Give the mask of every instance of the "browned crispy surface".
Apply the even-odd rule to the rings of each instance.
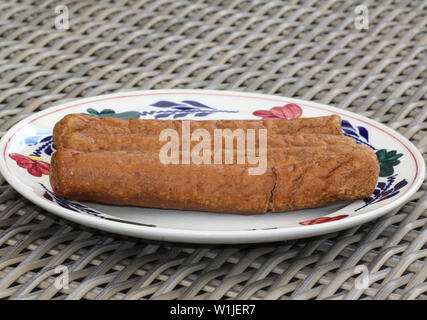
[[[375,188],[379,173],[379,164],[376,155],[370,148],[363,146],[359,146],[350,151],[345,148],[341,152],[337,152],[333,155],[322,154],[322,156],[313,158],[310,162],[307,157],[302,165],[297,164],[277,166],[273,168],[276,178],[275,187],[273,193],[272,203],[270,207],[271,211],[278,212],[318,207],[346,200],[353,200],[368,197],[372,194]]]
[[[247,174],[247,169],[243,166],[211,165],[162,165],[157,158],[147,153],[115,152],[103,152],[83,153],[62,148],[53,155],[51,163],[50,181],[55,193],[69,199],[94,201],[109,204],[143,206],[161,208],[252,214],[266,212],[269,201],[274,184],[274,176],[271,170],[262,175],[252,176]]]
[[[149,151],[158,152],[162,146],[166,144],[166,141],[159,141],[159,137],[155,135],[127,134],[112,134],[94,133],[90,134],[77,131],[69,134],[63,138],[62,147],[76,150],[84,152],[104,151]],[[283,135],[273,134],[268,136],[268,149],[274,148],[295,147],[313,147],[333,145],[356,145],[355,140],[344,136],[324,134],[311,134]],[[190,147],[193,147],[201,141],[191,141]],[[210,143],[213,149],[214,143],[213,138]],[[255,147],[258,148],[258,139],[256,139]],[[227,146],[224,140],[222,147],[224,148]],[[182,146],[181,141],[179,141],[181,150]],[[236,149],[236,140],[233,146]],[[258,137],[258,131],[255,136]]]
[[[144,135],[159,135],[163,129],[173,129],[180,133],[182,126],[182,120],[158,120],[126,119],[120,119],[108,117],[103,118],[90,116],[79,114],[71,114],[66,116],[56,124],[53,130],[53,134],[54,144],[56,148],[64,147],[64,139],[71,133],[76,132],[80,132],[86,135],[103,134],[111,134],[130,135],[135,134]],[[267,129],[269,134],[281,134],[292,135],[309,133],[322,134],[342,135],[341,126],[341,118],[336,115],[312,118],[302,118],[291,120],[284,120],[282,119],[274,120],[188,120],[192,131],[201,128],[208,130],[212,134],[215,129],[227,129],[234,130],[239,128],[244,129]]]
[[[248,165],[162,165],[158,158],[158,153],[150,152],[96,152],[84,153],[62,148],[52,156],[50,176],[51,185],[56,193],[68,199],[94,201],[109,204],[146,206],[150,207],[246,214],[264,213],[268,211],[276,212],[321,206],[337,201],[358,199],[369,196],[373,191],[378,177],[379,167],[375,154],[369,147],[346,145],[345,146],[293,147],[273,150],[268,152],[268,168],[263,175],[248,175]]]

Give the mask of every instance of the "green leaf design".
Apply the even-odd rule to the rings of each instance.
[[[111,109],[104,109],[99,113],[102,115],[106,115],[115,114],[115,111]]]
[[[377,157],[380,165],[380,171],[379,176],[382,177],[386,177],[391,175],[394,174],[394,166],[398,165],[400,162],[399,158],[403,156],[403,154],[397,152],[396,150],[388,151],[385,149],[381,149],[376,152]]]
[[[136,111],[129,111],[120,113],[116,113],[114,110],[110,109],[104,109],[100,112],[92,108],[89,108],[86,110],[89,115],[101,117],[111,117],[123,119],[135,118],[136,119],[140,118],[140,113]]]
[[[96,110],[92,108],[88,108],[87,111],[90,115],[99,116],[99,112]]]
[[[125,119],[134,118],[136,119],[140,118],[140,113],[136,111],[127,111],[129,112],[116,113],[118,114],[110,115],[112,114],[105,115],[106,116],[118,118]]]

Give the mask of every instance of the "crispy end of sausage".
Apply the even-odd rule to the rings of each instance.
[[[89,126],[91,122],[96,122],[98,118],[84,115],[80,114],[68,114],[55,124],[53,131],[53,140],[54,146],[58,148],[62,146],[64,139],[70,134],[74,132],[78,132],[83,130]]]
[[[345,152],[341,153],[336,156],[322,159],[315,159],[300,166],[294,165],[287,165],[273,168],[276,178],[276,183],[273,192],[272,202],[270,206],[271,211],[278,212],[319,207],[341,201],[345,201],[365,198],[370,196],[373,192],[375,188],[379,174],[379,165],[375,152],[368,147],[364,146],[358,146],[351,152]]]

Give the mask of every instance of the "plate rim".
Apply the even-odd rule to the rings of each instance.
[[[121,92],[72,100],[37,112],[21,120],[9,129],[0,141],[0,172],[8,183],[19,193],[32,202],[46,210],[67,220],[93,228],[133,237],[171,242],[194,243],[205,243],[228,244],[269,242],[305,238],[347,229],[375,219],[403,204],[420,188],[425,176],[425,163],[421,153],[417,147],[404,136],[383,124],[362,115],[332,106],[300,99],[270,94],[228,90],[182,89],[162,89],[158,90],[142,90]],[[24,127],[40,118],[57,111],[99,101],[151,95],[161,95],[173,93],[178,94],[201,94],[208,95],[257,98],[285,103],[296,103],[302,106],[310,107],[352,118],[379,129],[399,142],[411,153],[415,163],[415,176],[408,190],[402,195],[386,205],[368,212],[343,219],[322,224],[290,227],[284,227],[276,229],[236,230],[205,230],[175,229],[158,226],[154,227],[135,225],[126,222],[110,221],[87,215],[83,215],[61,207],[34,194],[31,188],[24,188],[25,184],[11,174],[6,161],[6,150],[11,139]]]

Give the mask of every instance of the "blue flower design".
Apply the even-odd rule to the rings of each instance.
[[[41,140],[37,143],[41,145],[39,146],[32,152],[31,156],[41,157],[42,155],[43,154],[47,154],[45,155],[51,156],[52,154],[56,149],[53,144],[53,137],[52,135],[48,135],[41,139]]]
[[[376,148],[369,143],[369,134],[368,130],[364,127],[360,126],[354,127],[350,122],[346,120],[342,120],[342,130],[344,135],[352,138],[356,140],[357,143],[366,145],[373,149],[373,150],[377,150]]]
[[[238,110],[222,110],[211,107],[199,102],[192,100],[184,100],[180,102],[176,102],[164,100],[162,100],[149,105],[157,108],[161,108],[161,110],[157,110],[145,111],[140,112],[141,116],[154,115],[154,119],[165,119],[171,117],[174,119],[182,118],[190,115],[194,115],[196,117],[204,117],[216,113],[238,113]]]
[[[45,186],[41,183],[39,183],[45,191],[43,195],[44,198],[48,200],[56,203],[60,206],[67,209],[77,212],[81,212],[85,213],[104,219],[105,217],[99,212],[90,208],[79,203],[74,201],[68,200],[57,195],[51,191]]]

